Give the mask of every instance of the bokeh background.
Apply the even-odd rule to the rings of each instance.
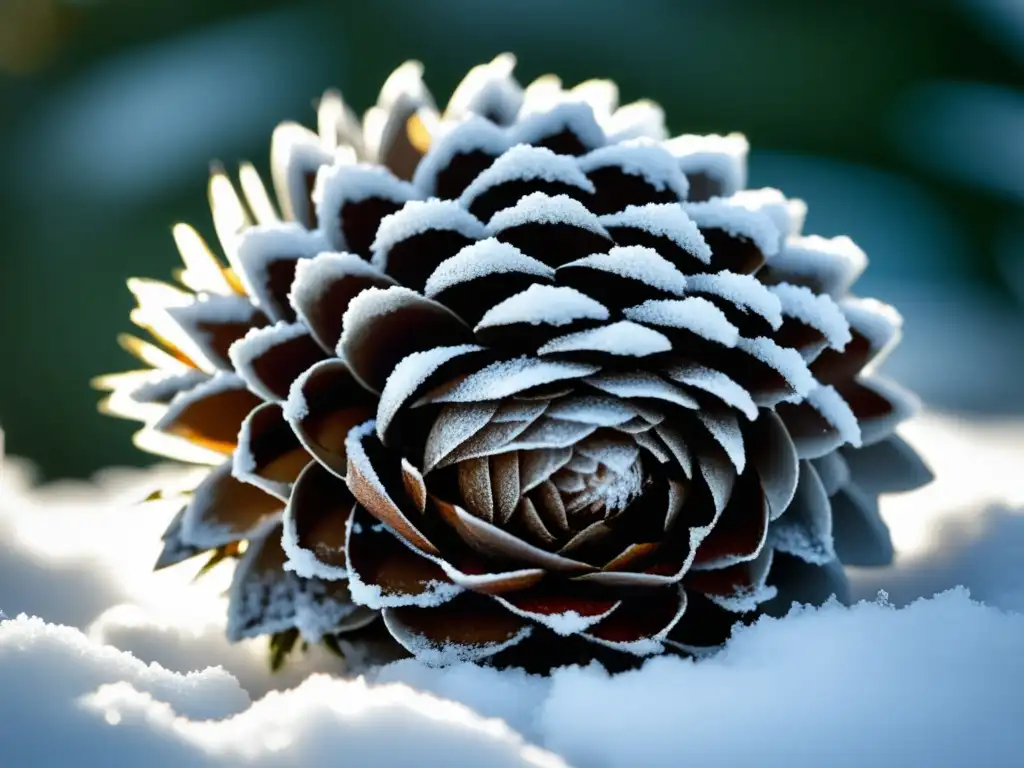
[[[752,144],[750,186],[774,186],[809,202],[808,233],[852,235],[873,261],[858,289],[897,304],[906,319],[904,343],[887,364],[888,371],[919,392],[930,407],[995,420],[1024,408],[1024,0],[827,0],[382,0],[319,2],[264,0],[0,0],[0,416],[9,452],[33,459],[47,476],[81,476],[107,465],[151,462],[129,444],[134,424],[99,416],[89,378],[134,364],[114,342],[133,304],[123,282],[131,275],[165,277],[178,262],[169,228],[186,220],[214,241],[205,195],[208,161],[252,160],[265,172],[271,129],[282,119],[314,120],[313,101],[326,87],[337,86],[358,110],[370,106],[389,71],[409,57],[425,62],[428,82],[441,103],[467,69],[506,49],[517,53],[521,81],[555,71],[569,84],[599,76],[617,80],[624,101],[649,96],[664,105],[672,132],[746,132]]]

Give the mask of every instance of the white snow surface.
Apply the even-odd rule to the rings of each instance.
[[[815,277],[822,282],[824,291],[834,297],[843,296],[867,267],[868,261],[866,254],[847,236],[827,238],[816,235],[789,237],[779,251],[769,262],[773,269],[799,277]]]
[[[436,670],[407,659],[354,679],[305,678],[314,670],[343,675],[342,663],[322,651],[293,657],[280,676],[267,675],[264,642],[225,643],[222,591],[228,574],[219,568],[193,585],[194,563],[151,574],[159,536],[177,507],[172,502],[141,509],[131,506],[161,479],[194,485],[196,468],[109,471],[92,483],[66,482],[34,488],[24,465],[11,459],[5,468],[0,505],[0,609],[0,721],[0,751],[6,765],[120,765],[334,765],[341,755],[358,765],[565,765],[607,768],[745,765],[788,767],[922,765],[1016,767],[1024,742],[1019,727],[1024,677],[1024,575],[1018,563],[1024,540],[1024,490],[1018,475],[1024,460],[1024,420],[1005,417],[987,422],[926,413],[900,430],[925,455],[939,479],[921,491],[885,498],[881,508],[898,550],[893,568],[853,570],[854,596],[870,601],[851,608],[806,609],[738,631],[722,653],[696,663],[658,656],[636,671],[611,677],[595,667],[558,669],[549,679],[463,664]],[[979,603],[960,589],[900,607],[963,582]],[[48,623],[15,617],[21,612],[43,616]],[[874,600],[884,587],[895,606]],[[269,688],[294,689],[265,696]]]
[[[515,205],[495,213],[490,220],[487,229],[493,234],[524,224],[564,224],[590,231],[603,236],[610,237],[597,216],[591,212],[580,202],[566,195],[550,196],[542,192],[534,192],[519,199]]]
[[[783,314],[793,318],[821,332],[825,336],[829,346],[841,352],[852,339],[849,322],[840,308],[828,294],[816,294],[805,286],[795,286],[788,283],[781,283],[768,289],[780,300]]]
[[[435,195],[437,174],[448,165],[456,155],[482,151],[496,158],[512,146],[506,132],[486,119],[477,115],[471,115],[463,121],[456,124],[433,141],[427,153],[419,163],[414,173],[413,182],[425,195]]]
[[[579,319],[608,320],[610,311],[599,302],[570,287],[534,284],[525,290],[508,298],[489,309],[480,320],[475,329],[519,323],[558,326],[567,325]]]
[[[540,261],[524,254],[513,245],[489,238],[465,247],[441,263],[427,279],[424,289],[424,294],[429,297],[433,297],[450,287],[492,274],[517,273],[532,275],[546,279],[551,279],[555,273],[554,269]]]
[[[731,194],[744,188],[747,180],[747,157],[749,153],[749,144],[745,136],[734,133],[724,136],[712,134],[707,135],[685,134],[669,139],[664,145],[677,159],[683,172],[689,174],[703,173],[723,183],[726,194]]]
[[[658,142],[642,139],[635,139],[601,147],[579,158],[578,165],[586,173],[608,167],[618,167],[626,174],[643,177],[646,182],[659,191],[671,190],[678,200],[685,200],[689,190],[688,182],[680,169],[678,161]]]
[[[713,198],[707,201],[682,204],[685,211],[696,223],[700,229],[720,229],[734,237],[742,237],[751,240],[768,259],[774,256],[779,252],[780,233],[772,219],[767,213],[730,202],[729,198]]]
[[[671,203],[658,204],[650,203],[642,206],[629,205],[622,211],[600,217],[600,222],[606,227],[630,227],[644,230],[652,234],[665,237],[706,264],[711,264],[712,253],[697,226],[679,204]]]
[[[546,148],[522,144],[517,144],[500,156],[493,164],[474,179],[461,195],[460,203],[468,209],[476,199],[488,189],[511,181],[540,179],[547,182],[559,182],[593,193],[596,189],[579,168],[573,157],[558,155]]]
[[[708,340],[717,342],[728,347],[735,347],[739,340],[738,328],[729,322],[722,311],[708,300],[701,297],[689,297],[681,300],[649,300],[637,306],[625,309],[623,313],[629,319],[637,322],[668,327],[685,329]]]
[[[688,286],[691,292],[705,293],[720,297],[730,302],[742,310],[758,314],[776,330],[782,325],[782,307],[779,298],[769,291],[762,283],[752,276],[723,271],[718,273],[693,275],[688,278]]]
[[[431,230],[455,231],[472,240],[477,240],[486,237],[486,229],[480,221],[455,201],[431,198],[423,201],[415,200],[409,201],[398,211],[383,218],[377,230],[375,239],[371,247],[373,265],[382,270],[386,269],[388,251],[398,243]]]
[[[654,249],[642,246],[615,246],[606,253],[594,254],[565,264],[559,269],[581,267],[590,268],[637,280],[660,290],[681,296],[685,293],[686,277]]]
[[[595,149],[605,144],[606,138],[595,117],[592,106],[583,101],[567,101],[556,105],[546,111],[531,112],[531,105],[526,103],[516,123],[509,127],[509,134],[513,142],[527,145],[537,143],[542,139],[568,130],[578,137],[584,146],[589,149]]]

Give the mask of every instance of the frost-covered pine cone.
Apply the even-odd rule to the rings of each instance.
[[[178,229],[188,293],[163,284],[135,283],[141,304],[134,317],[167,351],[134,339],[129,345],[155,369],[111,379],[110,410],[146,420],[139,445],[176,457],[215,464],[165,536],[164,565],[210,549],[238,556],[228,633],[236,638],[297,628],[308,638],[366,630],[380,612],[391,637],[424,661],[483,660],[542,668],[596,656],[616,666],[668,649],[687,652],[719,646],[736,622],[847,592],[841,563],[884,564],[893,553],[875,502],[879,493],[913,488],[929,476],[912,450],[892,430],[915,409],[913,398],[872,371],[899,336],[900,317],[889,306],[848,294],[867,261],[851,240],[800,236],[805,206],[773,190],[744,190],[746,143],[739,135],[666,138],[662,113],[648,101],[617,108],[614,85],[596,80],[567,91],[551,76],[520,89],[506,55],[470,72],[440,116],[412,64],[399,68],[360,127],[336,94],[320,104],[320,137],[289,124],[273,137],[272,164],[283,224],[249,166],[241,174],[244,204],[221,171],[211,181],[214,217],[231,269],[223,269],[190,229]]]

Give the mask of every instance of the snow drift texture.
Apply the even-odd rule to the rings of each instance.
[[[138,550],[138,542],[153,542],[168,519],[129,508],[154,482],[148,473],[112,473],[93,486],[68,483],[31,490],[23,467],[7,465],[0,512],[0,601],[9,619],[0,621],[0,765],[209,765],[638,766],[1014,766],[1024,751],[1024,653],[1024,582],[1024,488],[1017,478],[1024,463],[1024,425],[976,425],[929,416],[903,430],[925,453],[940,478],[930,489],[889,500],[884,512],[900,553],[893,569],[853,574],[855,590],[869,601],[848,609],[830,605],[738,631],[722,654],[699,663],[656,657],[638,671],[610,677],[597,667],[558,669],[550,679],[465,666],[436,670],[405,660],[358,678],[307,677],[312,671],[343,672],[339,661],[318,651],[292,661],[282,676],[267,678],[263,643],[226,644],[220,590],[227,574],[213,573],[197,591],[187,570],[150,574],[153,552]],[[902,607],[907,601],[964,583],[985,606],[958,589]],[[888,589],[892,603],[874,598],[879,588]],[[13,617],[21,611],[44,619]]]

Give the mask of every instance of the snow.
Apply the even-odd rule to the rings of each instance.
[[[852,339],[850,324],[840,308],[828,294],[816,294],[807,287],[781,283],[768,289],[780,300],[783,314],[792,317],[824,334],[828,344],[833,350],[842,351]]]
[[[432,298],[453,286],[492,274],[518,273],[532,275],[549,280],[555,275],[554,269],[527,255],[511,244],[499,242],[492,237],[467,246],[441,263],[428,278],[424,288],[424,294]]]
[[[886,348],[897,338],[902,328],[903,321],[901,316],[895,308],[875,299],[847,297],[840,301],[840,306],[851,326],[866,337],[874,349],[879,350]]]
[[[459,403],[501,399],[534,387],[558,381],[574,379],[590,375],[598,371],[599,366],[570,362],[545,360],[523,356],[511,360],[494,363],[468,376],[451,389],[434,398],[432,402],[445,403]]]
[[[433,141],[427,153],[418,164],[413,176],[413,184],[424,194],[429,196],[436,193],[436,180],[438,173],[449,165],[456,155],[477,151],[481,151],[497,158],[512,146],[505,131],[484,118],[474,114],[463,121],[456,124]]]
[[[584,267],[598,270],[633,279],[660,290],[680,296],[684,294],[687,283],[684,275],[652,248],[641,246],[615,246],[606,253],[594,254],[565,264],[559,269]]]
[[[696,223],[700,229],[720,229],[734,237],[747,238],[753,242],[766,258],[770,258],[779,252],[779,233],[772,219],[764,212],[731,203],[728,198],[713,198],[707,201],[682,204],[685,211]]]
[[[472,240],[478,240],[486,237],[486,228],[470,213],[454,201],[432,198],[424,201],[410,201],[398,211],[383,218],[377,230],[376,236],[371,248],[373,265],[382,271],[386,270],[388,253],[395,245],[408,239],[432,230],[455,231]]]
[[[259,225],[248,228],[241,233],[238,239],[237,255],[242,268],[239,277],[249,295],[258,301],[264,297],[264,285],[262,280],[271,261],[281,258],[297,258],[311,257],[322,251],[328,250],[327,241],[319,231],[308,231],[294,221],[265,225]]]
[[[712,436],[723,448],[736,469],[737,474],[742,474],[745,467],[745,452],[743,439],[738,422],[732,414],[715,414],[705,411],[701,411],[696,415]]]
[[[867,256],[849,237],[843,236],[828,238],[815,235],[788,238],[781,249],[770,261],[769,267],[784,277],[811,278],[822,284],[822,290],[835,298],[843,296],[867,267]]]
[[[754,189],[740,190],[728,198],[731,203],[753,210],[763,212],[771,218],[782,238],[799,235],[804,225],[807,213],[807,204],[801,199],[787,199],[781,191],[773,188]]]
[[[286,219],[306,221],[309,204],[305,199],[305,174],[316,171],[318,167],[330,163],[332,154],[320,143],[317,135],[297,123],[286,122],[277,126],[272,134],[271,147],[271,173],[276,195]]]
[[[678,382],[713,394],[727,404],[740,410],[751,420],[757,419],[758,409],[750,394],[736,382],[722,372],[696,364],[685,364],[671,368],[665,372],[668,377]]]
[[[665,148],[676,157],[684,174],[703,173],[723,183],[727,196],[746,187],[747,166],[747,156],[749,152],[749,143],[742,134],[733,133],[725,136],[684,134],[668,140],[664,143]]]
[[[316,207],[319,229],[337,250],[345,249],[346,244],[341,241],[340,211],[344,205],[361,202],[371,198],[378,198],[401,204],[420,198],[420,192],[411,184],[397,178],[385,167],[373,164],[333,164],[321,168],[317,175],[312,197]]]
[[[619,167],[625,174],[643,177],[645,181],[658,191],[670,190],[678,200],[685,200],[688,193],[689,185],[676,160],[660,143],[644,139],[634,139],[605,146],[588,153],[578,159],[578,165],[586,174],[607,167]]]
[[[715,274],[703,274],[693,275],[688,278],[688,286],[691,292],[705,293],[720,297],[728,301],[747,312],[752,312],[759,315],[769,323],[773,329],[778,329],[782,323],[782,308],[780,300],[753,276],[737,274],[727,271],[723,271]]]
[[[452,93],[445,110],[445,117],[457,119],[469,114],[493,114],[499,116],[502,123],[509,123],[514,119],[523,103],[523,91],[512,74],[517,59],[512,54],[504,53],[495,57],[491,62],[475,66],[470,69]]]
[[[537,349],[539,354],[552,354],[579,351],[599,351],[618,356],[644,357],[650,355],[670,351],[672,347],[671,343],[665,336],[647,327],[628,321],[622,321],[556,338]]]
[[[285,321],[280,321],[270,326],[250,328],[242,338],[237,340],[229,347],[228,356],[236,371],[244,378],[252,391],[265,400],[272,401],[279,399],[277,395],[260,384],[258,377],[251,375],[254,361],[279,346],[295,339],[308,335],[308,330],[303,322],[291,323]]]
[[[603,131],[596,121],[593,108],[584,101],[566,101],[542,112],[531,112],[529,102],[525,103],[523,111],[509,130],[510,139],[517,144],[534,144],[548,137],[567,131],[573,133],[587,149],[595,149],[605,144],[606,139]]]
[[[1019,762],[1024,615],[1024,582],[1018,559],[1024,540],[1024,490],[1018,476],[1024,457],[1024,420],[1006,417],[988,422],[928,414],[900,428],[926,455],[939,480],[918,492],[884,499],[881,510],[896,540],[897,560],[891,569],[853,569],[854,594],[869,601],[848,609],[828,605],[740,629],[723,652],[696,663],[659,655],[637,671],[611,676],[594,667],[560,669],[548,678],[461,664],[437,670],[408,659],[356,679],[313,677],[294,690],[262,698],[269,687],[293,688],[314,669],[344,674],[343,664],[324,652],[298,655],[274,678],[265,671],[265,642],[228,645],[223,639],[222,569],[191,585],[191,565],[150,574],[160,532],[177,508],[173,501],[142,510],[131,505],[158,482],[196,474],[182,469],[110,472],[96,486],[77,482],[32,489],[19,462],[6,463],[0,509],[0,603],[9,619],[0,623],[0,736],[4,759],[12,764],[71,765],[101,754],[104,765],[333,765],[342,754],[358,765],[564,765],[621,768],[689,765],[832,766],[907,765],[1013,767]],[[972,602],[962,589],[895,608],[963,582],[989,606]],[[24,610],[68,629],[15,617]],[[887,589],[895,606],[874,599],[879,588]],[[186,678],[182,673],[223,665]]]
[[[493,214],[487,228],[492,235],[505,230],[525,224],[563,224],[587,230],[605,237],[610,237],[596,215],[591,212],[580,202],[566,195],[549,196],[542,192],[535,192],[520,198],[515,205]]]
[[[626,309],[623,313],[629,319],[638,322],[688,330],[708,340],[716,342],[728,347],[735,347],[739,340],[739,330],[727,320],[723,312],[708,300],[701,297],[690,297],[682,300],[649,300],[640,305]]]
[[[600,120],[610,143],[614,143],[628,139],[644,137],[663,142],[668,136],[665,121],[665,114],[661,106],[650,100],[642,99],[622,106],[613,112],[610,117]]]
[[[494,306],[485,313],[474,330],[517,323],[539,325],[564,326],[581,319],[602,320],[609,319],[609,310],[597,301],[571,288],[534,284],[524,291],[514,295]]]
[[[600,222],[606,227],[628,227],[641,229],[652,234],[666,237],[688,253],[693,255],[705,264],[711,264],[712,253],[697,226],[680,205],[672,203],[657,204],[650,203],[642,206],[629,205],[622,211],[600,217]]]
[[[752,339],[740,338],[737,347],[778,372],[790,385],[798,396],[806,396],[815,384],[814,379],[800,355],[795,350],[781,347],[773,341],[765,337],[759,337]]]
[[[512,181],[523,180],[542,180],[546,182],[559,182],[594,194],[595,188],[578,167],[574,158],[555,154],[550,150],[525,144],[517,144],[503,154],[487,169],[478,176],[463,192],[459,202],[468,209],[481,194],[493,187]]]
[[[860,447],[862,443],[860,426],[855,416],[847,403],[832,386],[823,386],[819,385],[812,389],[806,396],[807,402],[824,417],[829,424],[836,428],[845,442],[854,447]]]

